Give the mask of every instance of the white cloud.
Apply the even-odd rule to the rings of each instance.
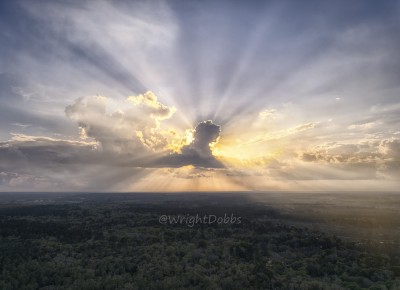
[[[149,91],[141,95],[135,96],[129,96],[128,101],[132,102],[136,106],[143,106],[145,110],[148,110],[151,118],[155,119],[158,121],[168,119],[176,112],[176,108],[172,106],[171,107],[164,105],[158,101],[157,96],[153,92]]]
[[[279,115],[277,109],[272,108],[270,109],[266,109],[262,111],[259,113],[259,117],[263,120],[276,119]]]
[[[369,122],[361,124],[355,124],[348,126],[348,129],[353,130],[366,130],[371,129],[378,126],[381,123],[377,121],[372,121],[374,122]]]
[[[82,138],[91,137],[98,141],[103,150],[124,154],[135,152],[136,155],[145,154],[147,150],[158,151],[167,149],[169,143],[170,131],[160,128],[160,122],[170,118],[176,109],[160,103],[152,92],[148,92],[142,95],[128,97],[128,104],[123,104],[124,108],[109,113],[107,109],[108,98],[101,96],[89,97],[86,101],[82,98],[75,101],[75,103],[66,107],[65,112],[68,117],[76,122],[80,129],[80,134]]]

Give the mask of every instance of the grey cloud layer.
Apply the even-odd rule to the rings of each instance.
[[[36,190],[57,188],[57,189],[70,187],[70,190],[75,188],[75,183],[78,182],[79,175],[83,176],[88,167],[95,162],[101,159],[95,154],[96,146],[93,142],[75,141],[66,140],[43,137],[37,137],[22,135],[14,135],[11,140],[0,142],[0,171],[3,188],[8,189],[14,188]],[[77,176],[73,179],[68,178],[74,171]]]
[[[335,166],[340,167],[344,170],[350,171],[362,171],[362,169],[372,168],[374,173],[375,177],[387,177],[397,179],[400,175],[400,139],[392,138],[379,141],[367,141],[354,144],[344,144],[332,143],[318,146],[301,155],[301,159],[307,162],[313,162],[329,164]],[[365,176],[365,178],[371,178],[371,176]]]

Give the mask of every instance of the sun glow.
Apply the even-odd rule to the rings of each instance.
[[[400,152],[399,114],[399,87],[395,77],[398,43],[392,32],[397,18],[396,9],[389,13],[394,19],[380,18],[384,13],[371,17],[376,7],[358,10],[360,20],[351,13],[343,15],[329,5],[316,6],[317,11],[331,11],[324,17],[311,18],[285,4],[255,1],[251,6],[240,0],[227,6],[224,0],[211,5],[193,1],[193,5],[150,1],[101,1],[101,5],[64,5],[47,0],[37,6],[28,1],[7,1],[0,11],[18,12],[16,19],[33,28],[25,31],[13,22],[14,17],[0,17],[3,33],[1,66],[0,79],[0,190],[31,190],[37,184],[48,184],[49,190],[128,190],[127,184],[138,184],[131,190],[164,190],[172,187],[180,190],[250,188],[261,190],[279,187],[296,189],[300,182],[327,188],[342,184],[336,180],[370,180],[380,186],[383,180],[400,182],[398,161]],[[286,21],[295,15],[299,21]],[[344,25],[337,25],[338,14]],[[382,12],[392,5],[382,5]]]
[[[186,129],[185,132],[185,140],[184,145],[188,145],[192,143],[194,140],[194,129]]]

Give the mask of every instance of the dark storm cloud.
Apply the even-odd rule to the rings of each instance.
[[[167,167],[180,167],[188,165],[192,165],[197,167],[214,168],[220,168],[224,167],[223,164],[214,157],[210,148],[210,143],[217,142],[220,135],[220,126],[215,124],[210,120],[199,123],[196,127],[193,135],[194,139],[192,143],[181,148],[181,153],[176,153],[156,160],[156,164]]]

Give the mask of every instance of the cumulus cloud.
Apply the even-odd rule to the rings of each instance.
[[[80,129],[80,134],[82,138],[91,137],[98,141],[102,150],[124,154],[132,152],[141,153],[145,154],[148,151],[159,151],[165,149],[168,144],[167,136],[170,132],[160,129],[160,121],[170,118],[176,110],[174,107],[170,107],[158,102],[157,98],[151,91],[146,93],[135,97],[128,97],[129,106],[111,113],[107,112],[107,106],[108,98],[101,96],[94,96],[87,99],[80,98],[73,104],[66,107],[65,112],[68,117],[77,122]]]
[[[158,120],[161,120],[168,119],[173,115],[176,110],[176,108],[167,106],[161,103],[157,100],[157,97],[153,92],[149,91],[147,93],[141,94],[137,96],[132,96],[128,97],[128,101],[132,102],[134,105],[143,107],[147,110],[149,111],[151,118]]]
[[[32,136],[21,134],[13,134],[10,140],[0,142],[0,161],[1,183],[2,188],[29,190],[31,188],[43,189],[48,188],[66,189],[89,188],[95,187],[112,188],[113,184],[118,184],[137,175],[145,174],[146,168],[176,168],[188,165],[205,168],[223,167],[221,163],[213,156],[209,145],[218,142],[221,127],[210,121],[200,122],[193,131],[191,143],[179,145],[180,153],[169,154],[172,145],[184,138],[172,130],[162,128],[162,121],[171,117],[174,112],[175,108],[161,104],[153,93],[149,92],[129,99],[128,106],[123,110],[110,111],[108,105],[108,98],[101,96],[94,96],[86,99],[80,98],[65,108],[66,116],[75,122],[79,128],[80,138],[75,139]],[[189,175],[190,178],[208,177],[196,169]]]
[[[400,139],[397,139],[393,138],[391,139],[387,139],[382,141],[379,145],[379,152],[389,159],[394,160],[400,161]]]
[[[220,134],[220,126],[215,124],[211,120],[207,120],[209,121],[200,122],[196,127],[193,135],[194,139],[192,143],[182,148],[182,154],[186,154],[186,155],[195,153],[199,155],[200,157],[204,158],[208,158],[212,156],[212,153],[210,148],[210,144],[218,141]]]
[[[199,122],[193,133],[193,141],[189,144],[182,147],[180,153],[175,153],[160,159],[157,162],[166,166],[175,167],[181,167],[187,165],[191,165],[199,167],[214,168],[219,168],[223,167],[222,163],[213,156],[210,146],[212,144],[218,142],[221,130],[219,125],[214,124],[211,120]]]
[[[123,110],[110,110],[109,99],[102,96],[95,96],[87,98],[80,98],[64,109],[67,117],[75,122],[79,129],[79,139],[32,136],[21,134],[13,134],[10,140],[0,142],[0,167],[2,187],[12,190],[41,189],[47,187],[57,189],[63,188],[67,190],[94,187],[113,188],[114,184],[121,183],[121,178],[128,179],[135,174],[141,173],[146,166],[167,147],[171,133],[161,128],[161,121],[170,118],[174,112],[175,108],[161,104],[153,93],[148,92],[135,98],[136,104],[129,101],[124,106]]]
[[[400,139],[390,138],[392,139],[384,140],[379,144],[379,151],[382,155],[384,160],[380,163],[379,168],[380,173],[385,177],[399,178],[400,174]]]

